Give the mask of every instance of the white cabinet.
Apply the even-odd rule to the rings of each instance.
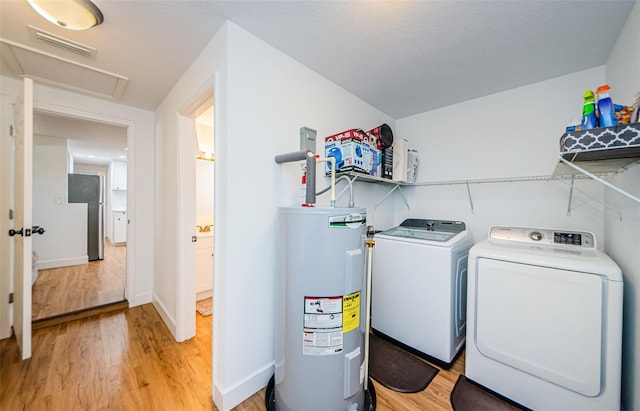
[[[111,243],[115,245],[120,244],[126,244],[127,222],[127,213],[123,211],[117,211],[113,213],[113,231],[111,237]]]
[[[110,169],[111,177],[111,190],[127,190],[127,162],[121,161],[112,161]]]
[[[214,242],[213,235],[205,236],[198,235],[195,249],[196,281],[196,292],[199,294],[212,290],[213,286],[213,274],[214,256],[213,257]]]

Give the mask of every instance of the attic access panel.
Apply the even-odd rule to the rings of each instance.
[[[1,40],[1,51],[3,59],[15,74],[20,77],[29,77],[39,82],[63,88],[86,93],[100,97],[118,101],[123,95],[129,80],[125,77],[68,60],[46,53],[10,42],[5,40]]]

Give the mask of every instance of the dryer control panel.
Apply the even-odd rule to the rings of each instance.
[[[492,226],[488,237],[492,239],[532,243],[536,243],[544,245],[557,245],[578,247],[585,248],[595,248],[595,238],[593,234],[588,232],[545,229],[514,227]]]

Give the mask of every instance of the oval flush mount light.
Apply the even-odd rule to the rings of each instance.
[[[95,4],[88,0],[27,0],[30,6],[40,15],[52,23],[63,28],[73,30],[85,30],[98,25],[105,21],[102,13]]]

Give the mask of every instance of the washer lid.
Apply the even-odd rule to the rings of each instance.
[[[409,238],[434,241],[445,242],[449,240],[453,237],[457,235],[457,233],[434,231],[418,228],[410,228],[399,226],[386,231],[380,234],[398,237]]]
[[[464,223],[459,221],[424,219],[406,219],[399,226],[383,232],[384,235],[407,238],[440,242],[447,242],[458,234],[467,230]]]

